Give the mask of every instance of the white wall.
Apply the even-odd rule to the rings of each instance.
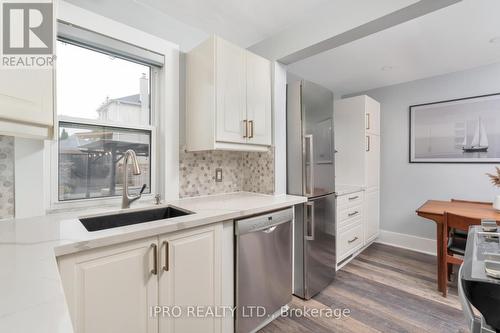
[[[492,201],[500,191],[491,185],[484,173],[494,171],[494,165],[488,164],[412,164],[408,163],[409,145],[409,106],[424,103],[500,92],[500,63],[474,69],[373,90],[365,93],[381,102],[381,229],[398,233],[413,235],[426,238],[435,238],[435,224],[416,216],[415,210],[428,199],[448,200],[454,198],[487,201]]]

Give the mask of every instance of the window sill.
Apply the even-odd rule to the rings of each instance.
[[[111,210],[118,210],[122,209],[121,204],[122,197],[105,198],[86,199],[63,202],[58,202],[52,203],[51,207],[45,211],[47,215],[71,212],[83,211],[89,208],[95,208],[97,204],[99,207],[108,208]],[[131,208],[137,208],[150,205],[154,205],[155,195],[153,194],[145,194],[139,199],[131,204]]]

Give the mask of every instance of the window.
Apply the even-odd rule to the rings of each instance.
[[[125,172],[131,173],[130,166],[125,170],[123,155],[129,149],[134,150],[138,158],[142,175],[129,177],[129,188],[132,192],[146,184],[145,193],[151,193],[152,177],[152,146],[154,130],[151,104],[151,77],[155,67],[126,57],[70,42],[66,40],[57,42],[57,108],[58,112],[57,177],[57,201],[63,201],[120,196],[124,187],[123,181]]]

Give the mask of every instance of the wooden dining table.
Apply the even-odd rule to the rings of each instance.
[[[474,219],[492,219],[500,223],[500,212],[494,209],[491,203],[487,203],[460,201],[447,201],[429,200],[416,210],[417,215],[433,221],[436,223],[437,233],[436,237],[437,241],[437,263],[438,269],[437,274],[438,290],[442,292],[446,283],[441,279],[443,268],[442,259],[445,254],[446,249],[440,240],[443,239],[444,227],[444,213],[446,212]]]

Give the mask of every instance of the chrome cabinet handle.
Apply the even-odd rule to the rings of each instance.
[[[314,206],[314,202],[312,201],[306,203],[306,233],[305,239],[308,240],[314,240],[315,235],[314,231],[315,225]],[[307,227],[308,225],[309,227],[308,229]]]
[[[250,127],[248,138],[253,138],[254,136],[254,122],[255,121],[251,120],[249,122],[248,120],[249,129]]]
[[[353,197],[349,197],[348,199],[349,201],[354,200],[359,198],[359,196],[355,196]]]
[[[349,212],[348,216],[351,217],[356,215],[360,213],[357,211],[354,212],[350,213]]]
[[[367,117],[366,121],[367,121],[366,125],[366,129],[369,130],[370,128],[370,114],[368,113],[366,113],[366,119]]]
[[[349,245],[350,244],[356,241],[357,239],[358,241],[358,237],[354,237],[352,240],[348,240]]]
[[[163,270],[165,271],[169,271],[169,245],[168,241],[164,241],[163,244],[163,245],[165,248],[165,265],[163,266]]]
[[[157,246],[155,243],[152,243],[149,247],[153,249],[153,268],[150,272],[151,274],[156,275],[157,275],[158,271],[157,269],[158,265],[158,261]]]
[[[247,138],[248,136],[248,124],[247,120],[243,120],[244,131],[243,138]]]
[[[370,147],[370,136],[366,136],[367,142],[367,144],[366,151],[369,152],[371,148]]]

